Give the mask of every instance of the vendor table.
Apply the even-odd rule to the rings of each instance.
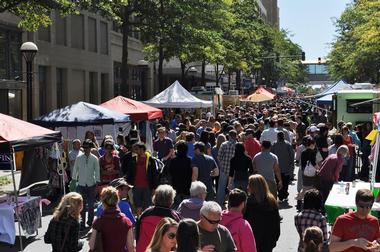
[[[14,215],[16,214],[17,218],[20,222],[22,229],[24,233],[27,237],[33,235],[41,225],[40,197],[18,197],[18,207],[16,210],[16,204],[14,203],[10,204],[7,202],[0,203],[0,241],[5,242],[11,244],[15,244],[16,232]]]
[[[347,210],[352,209],[356,209],[355,198],[358,189],[370,189],[370,183],[362,182],[356,182],[354,188],[351,182],[340,182],[334,184],[325,203],[325,209],[327,216],[327,220],[329,224],[334,224],[336,218]],[[373,211],[380,211],[380,203],[375,202],[372,208]],[[347,183],[349,183],[349,193],[346,195],[345,188]],[[380,184],[376,183],[375,188],[379,187]]]

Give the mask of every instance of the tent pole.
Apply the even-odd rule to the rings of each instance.
[[[18,193],[17,191],[15,178],[14,169],[16,168],[15,161],[15,154],[13,146],[11,149],[12,153],[11,152],[12,160],[11,164],[12,164],[11,170],[13,183],[14,192],[16,207],[16,213],[18,210],[18,206],[19,208],[18,201]],[[20,251],[23,251],[22,237],[21,230],[21,226],[20,221],[18,217],[18,216],[17,212],[16,214],[18,225],[19,235]]]
[[[371,185],[370,183],[371,189],[373,189],[375,181],[377,169],[377,165],[379,161],[379,153],[380,137],[380,133],[379,131],[376,138],[375,147],[374,157],[373,164],[371,178]]]

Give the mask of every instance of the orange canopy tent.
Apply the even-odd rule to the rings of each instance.
[[[261,87],[260,87],[256,89],[255,92],[248,96],[244,99],[243,100],[243,101],[256,102],[262,102],[269,101],[274,99],[275,95],[271,93],[265,89]]]
[[[160,118],[163,116],[162,110],[143,103],[138,101],[121,96],[118,96],[104,103],[100,104],[100,106],[107,108],[116,112],[129,115],[132,121],[137,121],[152,120]]]

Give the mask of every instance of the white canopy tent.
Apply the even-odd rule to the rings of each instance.
[[[149,100],[143,102],[146,104],[158,108],[209,108],[213,106],[212,101],[208,101],[200,99],[194,96],[189,92],[177,81],[176,81],[166,89]]]

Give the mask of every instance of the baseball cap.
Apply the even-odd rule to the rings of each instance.
[[[127,181],[123,178],[118,178],[113,180],[108,184],[111,186],[117,189],[118,187],[122,186],[126,186],[130,188],[130,189],[134,187],[133,186],[127,183]]]
[[[315,126],[314,125],[310,127],[309,131],[312,132],[317,132],[320,130]]]

